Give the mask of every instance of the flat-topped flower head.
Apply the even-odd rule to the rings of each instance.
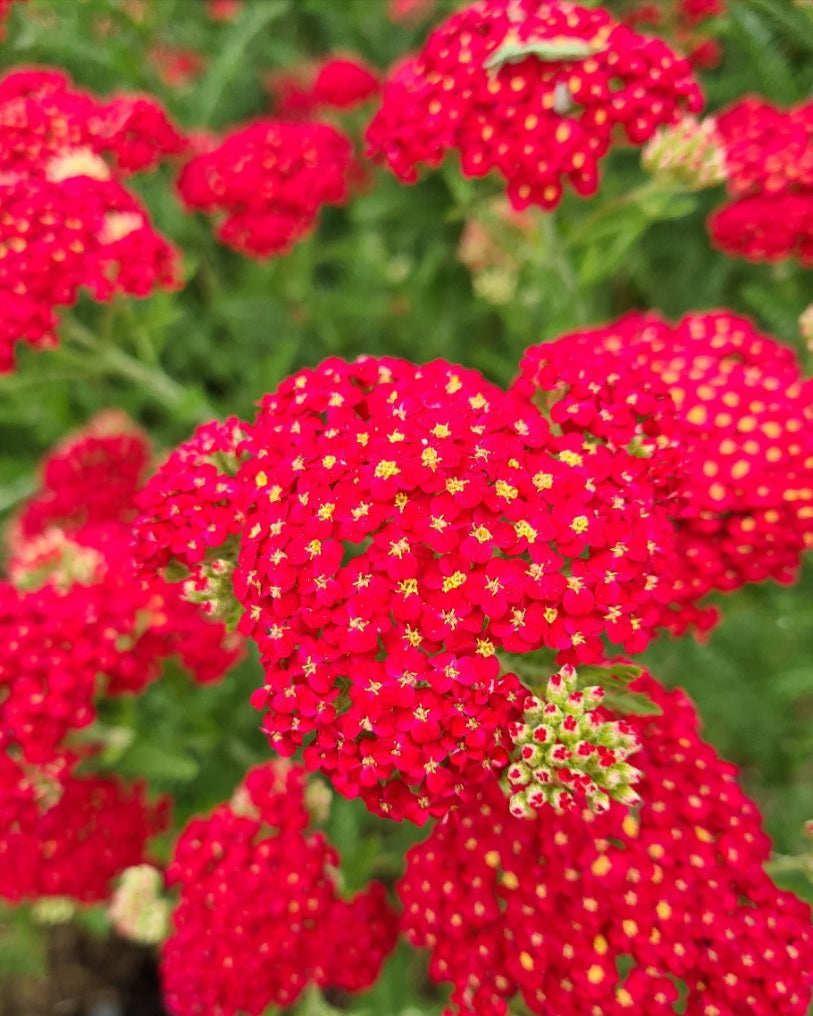
[[[15,904],[47,897],[66,897],[89,904],[109,898],[112,880],[124,869],[145,861],[147,840],[167,826],[168,801],[149,804],[143,784],[127,784],[116,778],[98,775],[81,777],[74,774],[77,758],[61,754],[40,765],[14,760],[0,750],[0,897]]]
[[[42,463],[42,486],[23,507],[7,532],[8,580],[0,582],[0,752],[12,749],[31,761],[47,761],[71,732],[86,727],[96,716],[96,696],[138,692],[159,676],[168,657],[178,657],[195,679],[203,683],[218,680],[241,655],[241,642],[184,597],[181,586],[167,583],[155,570],[139,575],[134,557],[129,523],[135,512],[135,494],[150,451],[145,437],[122,413],[106,412],[63,441]]]
[[[728,188],[732,200],[711,215],[708,225],[714,244],[727,253],[755,261],[774,261],[795,257],[805,266],[813,266],[813,102],[808,100],[784,111],[757,97],[747,97],[717,115],[717,123],[724,145]]]
[[[375,72],[357,56],[334,54],[317,63],[308,62],[285,70],[268,74],[264,81],[271,96],[274,118],[297,121],[312,119],[324,109],[346,112],[367,102],[379,94],[380,84]]]
[[[144,477],[152,452],[148,437],[123,411],[112,409],[99,412],[83,427],[60,441],[44,458],[40,467],[41,489],[29,498],[15,519],[10,545],[42,534],[54,526],[65,532],[75,532],[85,526],[108,521],[127,522],[135,515],[134,496]]]
[[[630,407],[616,423],[643,444],[630,450],[600,442],[578,422],[552,429],[536,408],[495,388],[478,374],[440,361],[420,367],[393,359],[364,359],[353,365],[335,359],[293,376],[263,400],[239,476],[247,508],[235,581],[236,595],[245,610],[239,628],[260,646],[267,683],[254,695],[273,748],[290,755],[304,744],[306,765],[325,772],[339,791],[390,817],[425,820],[507,763],[507,722],[518,719],[522,687],[512,674],[501,674],[497,652],[522,653],[547,646],[569,663],[596,661],[603,653],[602,634],[633,651],[646,645],[661,609],[656,594],[660,570],[670,559],[671,526],[659,504],[663,482],[658,459]]]
[[[223,214],[216,233],[224,243],[249,256],[260,257],[282,254],[315,227],[320,209],[327,204],[342,204],[347,200],[349,183],[354,164],[351,144],[343,135],[327,124],[314,122],[294,123],[272,120],[261,120],[229,134],[212,149],[196,156],[183,167],[178,183],[179,194],[187,208]]]
[[[464,176],[482,176],[496,170],[506,181],[509,200],[516,209],[536,205],[550,210],[560,202],[566,184],[584,197],[596,192],[600,162],[617,136],[639,146],[651,138],[658,125],[671,123],[684,113],[699,111],[703,100],[688,63],[659,39],[645,37],[614,21],[607,10],[545,0],[481,0],[452,16],[432,33],[421,52],[396,68],[384,88],[382,106],[367,131],[368,154],[386,164],[404,182],[415,182],[419,164],[437,167],[449,151],[457,150]]]
[[[0,327],[0,373],[13,369],[15,344],[21,340],[41,349],[57,344],[57,307],[73,304],[83,286],[98,300],[108,300],[118,292],[143,297],[156,288],[179,285],[176,252],[153,228],[146,210],[121,182],[125,174],[152,168],[164,157],[181,152],[187,144],[154,100],[137,96],[118,97],[106,103],[73,87],[66,75],[56,71],[31,70],[10,73],[0,80],[0,246],[0,295],[5,309]]]
[[[231,587],[231,577],[236,560],[237,538],[245,522],[246,498],[237,475],[249,427],[234,416],[222,422],[214,421],[201,426],[171,454],[138,494],[136,501],[140,514],[133,528],[134,550],[141,572],[146,575],[166,574],[186,580],[186,596],[190,601],[203,604],[205,610],[221,620],[233,623],[237,606]]]
[[[683,499],[664,503],[677,523],[672,579],[661,584],[662,601],[667,608],[662,622],[680,632],[689,622],[708,627],[715,615],[697,604],[712,589],[730,591],[748,582],[771,578],[785,582],[795,578],[803,549],[810,544],[813,513],[813,413],[794,353],[755,329],[751,322],[726,311],[687,315],[674,327],[653,313],[633,313],[603,327],[584,330],[527,351],[515,390],[530,399],[537,388],[548,391],[550,372],[568,360],[578,364],[583,386],[600,388],[615,369],[624,382],[633,382],[641,400],[661,392],[652,404],[654,433],[664,439],[677,457],[672,476]]]
[[[630,687],[651,697],[662,714],[627,718],[642,746],[636,760],[645,774],[639,786],[642,801],[637,816],[615,802],[603,814],[541,810],[531,819],[514,817],[496,783],[482,787],[479,800],[465,804],[438,823],[426,841],[410,849],[405,876],[396,888],[403,904],[402,931],[414,947],[430,949],[430,978],[453,985],[449,1014],[506,1016],[516,1001],[538,1016],[625,1016],[629,1013],[672,1014],[678,1007],[689,1016],[744,1012],[768,1016],[805,1016],[813,988],[813,942],[809,907],[793,894],[776,889],[763,868],[771,849],[756,807],[738,788],[736,771],[699,738],[695,712],[681,691],[667,692],[646,675]]]
[[[357,992],[376,981],[382,962],[396,942],[397,918],[387,901],[384,886],[375,882],[348,900],[338,893],[340,857],[321,832],[308,831],[309,818],[305,804],[305,772],[303,767],[271,762],[251,770],[230,804],[219,805],[209,817],[193,819],[180,836],[167,870],[168,885],[180,887],[180,899],[172,917],[172,930],[161,951],[161,970],[165,1003],[172,1016],[191,1016],[202,1011],[259,1016],[271,1006],[290,1007],[308,985]]]

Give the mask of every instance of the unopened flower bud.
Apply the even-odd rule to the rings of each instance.
[[[640,801],[632,787],[643,775],[625,760],[640,747],[632,729],[624,720],[611,721],[592,707],[602,700],[600,690],[595,687],[577,690],[577,673],[568,665],[548,680],[545,703],[532,695],[525,700],[524,723],[511,724],[510,732],[514,746],[510,763],[503,773],[501,787],[510,799],[512,814],[522,816],[549,805],[560,811],[585,807],[594,811],[605,811],[613,799],[629,806]]]
[[[725,151],[714,119],[710,118],[700,121],[690,116],[686,116],[674,125],[659,128],[655,135],[645,147],[642,156],[642,166],[648,172],[684,190],[697,191],[718,185],[726,180]]]
[[[202,565],[196,578],[187,580],[184,584],[184,595],[190,602],[203,604],[208,613],[231,629],[235,628],[242,613],[242,609],[234,593],[232,577],[236,564],[232,561],[224,558],[217,558]]]
[[[38,924],[51,926],[68,923],[73,917],[76,912],[76,904],[72,900],[65,897],[55,896],[53,897],[42,897],[35,902],[31,911],[33,920]]]
[[[129,940],[143,944],[157,944],[166,937],[169,923],[169,902],[160,896],[163,886],[162,874],[151,865],[142,864],[125,869],[110,904],[109,913],[112,924],[118,933]]]
[[[314,822],[322,824],[328,820],[333,795],[331,790],[322,780],[312,779],[307,783],[304,793],[304,803]]]

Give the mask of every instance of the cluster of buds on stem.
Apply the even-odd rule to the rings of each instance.
[[[687,115],[674,124],[660,128],[644,149],[642,155],[642,165],[645,171],[682,190],[697,191],[718,185],[726,181],[725,149],[714,118],[699,119]]]
[[[641,747],[632,728],[623,720],[610,720],[607,713],[599,709],[604,693],[599,685],[577,690],[578,677],[574,667],[567,665],[549,679],[544,699],[530,694],[524,703],[522,721],[510,724],[509,731],[516,749],[501,781],[502,790],[510,797],[510,811],[517,817],[529,817],[549,804],[558,812],[575,811],[585,807],[596,813],[608,810],[612,799],[631,807],[641,801],[633,786],[641,777],[641,772],[625,760]]]
[[[110,903],[109,916],[117,932],[128,940],[147,945],[156,945],[166,937],[169,925],[169,902],[162,898],[163,880],[161,872],[150,864],[139,864],[127,868],[123,873]]]

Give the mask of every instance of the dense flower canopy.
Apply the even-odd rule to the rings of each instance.
[[[762,868],[770,849],[756,808],[738,787],[734,767],[724,762],[698,736],[696,713],[681,691],[667,692],[646,675],[632,685],[656,701],[662,715],[630,717],[643,746],[637,760],[646,776],[639,787],[643,802],[637,816],[618,804],[602,815],[543,812],[533,820],[513,818],[497,785],[484,785],[478,801],[464,805],[437,824],[427,840],[409,851],[406,874],[397,887],[404,907],[402,930],[414,946],[431,950],[430,976],[453,984],[452,1006],[445,1011],[480,1016],[504,1016],[514,995],[521,995],[529,1010],[542,1016],[622,1016],[635,1010],[648,1016],[673,1013],[678,998],[684,998],[686,1016],[744,1013],[804,1016],[811,990],[813,947],[809,908],[790,893],[777,890]]]
[[[527,351],[515,389],[529,399],[539,387],[548,388],[550,374],[573,363],[581,391],[602,383],[615,370],[622,384],[637,388],[640,398],[659,397],[651,421],[656,433],[661,427],[680,457],[678,486],[685,498],[670,509],[676,524],[676,550],[671,586],[660,587],[665,614],[661,622],[680,632],[690,623],[708,626],[715,615],[697,604],[711,590],[729,591],[768,578],[787,583],[796,577],[803,551],[813,545],[813,412],[794,353],[760,332],[748,320],[724,311],[705,314],[689,314],[673,326],[654,313],[632,313],[603,327],[576,332],[551,345],[534,346]],[[581,412],[596,412],[586,400]]]
[[[508,197],[516,209],[536,205],[550,209],[560,202],[566,182],[583,197],[594,193],[598,185],[598,162],[607,152],[617,131],[638,146],[648,141],[659,124],[671,123],[682,113],[699,111],[703,99],[688,64],[659,39],[645,37],[614,21],[606,10],[544,0],[482,0],[454,15],[431,34],[421,53],[398,66],[385,85],[381,107],[367,131],[368,155],[388,165],[401,181],[415,182],[418,164],[439,165],[448,151],[457,149],[465,176],[482,176],[496,169],[506,180]]]
[[[271,1005],[291,1006],[308,984],[357,991],[371,984],[395,942],[398,920],[388,904],[383,884],[374,883],[348,900],[338,897],[336,880],[341,858],[321,833],[308,831],[309,818],[304,799],[305,769],[277,762],[251,769],[230,803],[219,805],[209,817],[193,819],[180,836],[167,871],[168,884],[180,886],[180,900],[173,914],[173,929],[162,949],[162,976],[167,1007],[174,1016],[216,1012],[226,1016],[242,1013],[259,1016]]]

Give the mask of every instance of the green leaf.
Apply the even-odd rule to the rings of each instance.
[[[506,64],[521,62],[531,55],[544,62],[584,59],[604,50],[606,46],[576,37],[558,36],[551,39],[536,39],[532,38],[522,41],[509,37],[484,61],[484,68],[491,70],[498,70]]]
[[[644,694],[631,692],[625,689],[605,687],[605,694],[602,704],[613,711],[625,715],[660,715],[663,711]]]
[[[595,665],[581,666],[577,668],[579,686],[583,687],[589,684],[598,684],[606,688],[608,680],[615,680],[625,684],[629,683],[642,675],[643,668],[634,664],[619,664],[611,666],[603,666]]]
[[[162,790],[190,782],[199,774],[199,765],[190,755],[171,750],[154,742],[142,739],[132,745],[116,764],[118,772],[132,778],[142,777],[155,784],[156,788]]]

